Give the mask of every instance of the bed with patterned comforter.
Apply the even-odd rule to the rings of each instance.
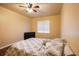
[[[65,54],[64,51],[64,50],[66,43],[65,44],[64,40],[60,39],[50,40],[52,39],[45,39],[41,38],[43,39],[39,38],[30,38],[28,39],[19,41],[12,44],[10,48],[9,47],[5,54],[5,56],[60,56]],[[72,51],[70,51],[68,52],[72,54]],[[69,49],[69,48],[68,47],[68,49]]]

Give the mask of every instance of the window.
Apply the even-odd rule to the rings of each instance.
[[[50,29],[49,25],[50,26],[49,22],[50,24],[49,20],[44,20],[42,21],[37,21],[37,32],[40,33],[49,33]]]

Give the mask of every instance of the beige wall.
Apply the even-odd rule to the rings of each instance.
[[[62,37],[66,39],[66,41],[67,39],[72,49],[75,53],[77,55],[79,55],[79,4],[64,4],[62,10],[61,19],[62,17],[62,25],[61,23],[62,27],[62,30],[61,31]]]
[[[23,40],[23,36],[24,32],[29,31],[30,31],[30,21],[28,17],[26,16],[21,15],[9,10],[2,7],[0,7],[0,47],[4,46],[19,40]]]
[[[54,16],[49,16],[43,17],[33,18],[32,21],[32,31],[36,32],[36,37],[43,38],[52,38],[50,39],[60,37],[60,25],[61,27],[60,21],[61,23],[60,19],[60,15],[56,15]],[[44,33],[37,33],[37,21],[39,21],[40,20],[50,20],[50,33],[46,34]]]

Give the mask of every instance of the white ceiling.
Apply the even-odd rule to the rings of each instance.
[[[32,17],[36,17],[45,16],[57,15],[61,13],[62,4],[60,3],[39,3],[33,5],[39,5],[40,9],[39,7],[38,12],[30,12],[32,13],[26,12],[26,8],[20,7],[19,6],[19,5],[23,5],[23,3],[7,3],[5,4],[0,4],[0,6],[4,7],[16,12],[26,16]]]

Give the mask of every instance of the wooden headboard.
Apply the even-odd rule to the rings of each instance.
[[[24,32],[24,40],[25,40],[29,38],[35,38],[35,32]]]

